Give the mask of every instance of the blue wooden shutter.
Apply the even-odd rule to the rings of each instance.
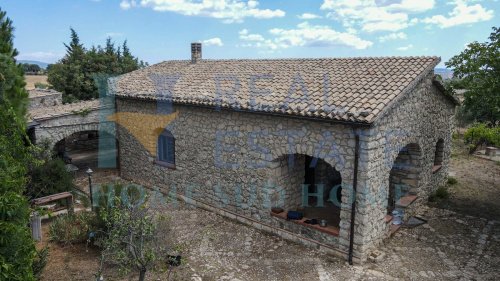
[[[173,137],[166,137],[166,159],[165,161],[172,164],[175,164],[175,141]]]

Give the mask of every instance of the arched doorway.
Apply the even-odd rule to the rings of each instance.
[[[102,168],[107,169],[114,169],[118,168],[118,144],[115,136],[104,131],[91,130],[87,131],[82,131],[74,133],[57,142],[54,146],[54,152],[56,156],[62,159],[67,164],[71,164],[78,168],[78,171],[84,172],[89,167],[94,170]]]
[[[394,162],[394,163],[390,172],[389,186],[388,201],[388,207],[387,209],[389,213],[393,211],[396,206],[399,199],[404,196],[410,194],[417,194],[420,177],[420,173],[422,168],[421,157],[421,150],[418,144],[414,143],[411,143],[402,148]]]
[[[340,221],[342,181],[340,173],[333,167],[323,159],[303,154],[286,154],[272,161],[270,175],[270,179],[273,185],[274,192],[271,196],[271,201],[272,207],[277,207],[282,208],[287,211],[293,210],[302,212],[306,218],[321,220],[322,219],[327,221],[328,225],[339,227]]]

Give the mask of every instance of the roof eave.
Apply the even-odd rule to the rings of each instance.
[[[434,76],[432,81],[434,86],[447,98],[447,100],[451,101],[455,106],[459,106],[461,104],[459,100],[452,94],[449,94],[446,90],[445,86],[444,85],[440,80],[436,79],[436,76]]]
[[[351,121],[347,120],[343,120],[328,118],[321,118],[312,116],[308,116],[287,114],[272,112],[260,111],[244,109],[234,109],[222,107],[217,107],[209,105],[198,104],[188,103],[180,103],[174,101],[173,104],[202,108],[210,109],[215,110],[221,110],[233,112],[242,112],[247,113],[264,115],[281,117],[288,118],[292,118],[306,120],[320,122],[347,125],[355,127],[370,127],[374,122]],[[134,100],[153,101],[157,101],[156,99],[147,97],[136,97],[121,95],[116,95],[116,98],[123,99]]]

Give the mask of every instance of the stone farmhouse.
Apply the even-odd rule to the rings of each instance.
[[[357,262],[363,262],[371,252],[399,226],[391,224],[393,208],[403,209],[407,219],[447,177],[454,110],[458,100],[445,94],[443,86],[434,78],[434,69],[441,59],[437,57],[375,57],[353,58],[227,60],[206,60],[201,58],[201,44],[195,43],[191,47],[192,60],[167,61],[111,79],[110,88],[115,100],[119,162],[121,176],[142,185],[159,188],[164,194],[174,194],[198,206],[257,228]],[[287,220],[287,211],[300,211],[304,219]],[[319,226],[314,219],[327,221],[327,226]]]

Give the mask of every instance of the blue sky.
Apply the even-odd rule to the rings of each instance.
[[[143,60],[152,63],[173,59],[190,59],[189,43],[197,41],[203,42],[203,57],[212,59],[310,57],[399,56],[432,55],[441,56],[443,62],[463,50],[466,44],[473,41],[486,41],[492,26],[499,26],[500,0],[266,0],[257,1],[247,0],[0,0],[0,6],[15,23],[15,44],[20,53],[19,59],[37,60],[52,63],[63,57],[65,50],[62,42],[69,42],[69,26],[73,27],[79,34],[82,41],[87,47],[103,43],[108,35],[119,44],[126,38],[133,53]]]

